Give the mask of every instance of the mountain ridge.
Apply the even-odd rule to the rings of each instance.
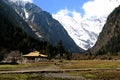
[[[9,5],[4,2],[4,0],[0,0],[0,18],[1,16],[0,21],[0,38],[1,36],[0,41],[0,59],[1,61],[1,56],[5,55],[11,51],[14,50],[12,51],[17,50],[23,52],[21,53],[29,52],[31,50],[36,49],[36,50],[40,49],[40,44],[42,43],[38,41],[38,37],[34,34],[34,31],[33,33],[30,27],[29,29],[29,26],[27,24]],[[33,34],[29,34],[29,30],[31,33]],[[4,58],[3,56],[2,58]],[[42,45],[41,46],[42,48]]]
[[[49,13],[45,11],[43,11],[43,10],[32,3],[29,3],[29,2],[24,5],[25,6],[18,5],[15,3],[10,2],[10,4],[17,13],[26,21],[34,32],[39,38],[41,40],[45,40],[53,44],[54,45],[56,45],[61,39],[65,48],[66,46],[66,50],[67,49],[72,52],[78,52],[78,53],[82,51],[84,51],[84,50],[77,46],[70,36],[68,34],[64,28],[57,20],[53,19],[52,15]]]

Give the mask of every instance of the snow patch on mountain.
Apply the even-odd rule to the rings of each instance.
[[[35,18],[34,14],[31,20],[31,22],[33,22]]]
[[[31,24],[30,27],[35,33],[39,38],[42,38],[41,34],[38,32],[36,28],[34,28]]]
[[[15,6],[13,6],[16,12],[24,19],[25,19],[26,22],[28,22],[28,19],[30,16],[31,15],[29,11],[27,11],[26,6],[28,2],[32,2],[33,1],[25,0],[9,0],[7,1],[12,1],[12,3],[15,3]],[[29,24],[30,27],[39,38],[42,38],[41,34],[34,26],[30,25]],[[33,14],[31,21],[32,23],[34,21],[35,17]],[[16,8],[16,6],[17,6],[17,7]]]
[[[23,3],[31,2],[32,3],[34,1],[30,0],[10,0],[8,1],[17,2],[25,2]]]
[[[26,19],[28,19],[29,15],[29,14],[26,10],[25,8],[24,11]]]
[[[94,46],[94,45],[97,40],[97,38],[102,29],[104,24],[106,20],[106,16],[105,18],[104,16],[99,18],[98,17],[82,18],[81,19],[80,13],[78,16],[78,13],[74,11],[75,12],[71,12],[66,9],[67,10],[62,10],[56,14],[51,15],[54,16],[52,17],[58,20],[64,27],[67,31],[68,33],[78,46],[84,49],[85,50],[86,50]],[[69,16],[70,15],[72,16]]]

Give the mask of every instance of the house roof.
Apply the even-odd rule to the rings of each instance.
[[[25,55],[22,56],[24,57],[48,57],[48,55],[40,54],[40,52],[36,51],[32,52],[31,52]]]

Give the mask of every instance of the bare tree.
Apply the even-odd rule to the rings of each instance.
[[[7,56],[5,60],[9,62],[16,63],[17,63],[17,62],[20,58],[20,51],[16,50],[17,51],[11,51]]]

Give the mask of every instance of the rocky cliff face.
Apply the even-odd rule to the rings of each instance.
[[[105,54],[110,53],[111,54],[115,54],[119,52],[120,52],[120,6],[118,7],[108,16],[107,21],[103,28],[103,29],[98,38],[98,40],[94,47],[90,49],[90,52],[94,54]]]

